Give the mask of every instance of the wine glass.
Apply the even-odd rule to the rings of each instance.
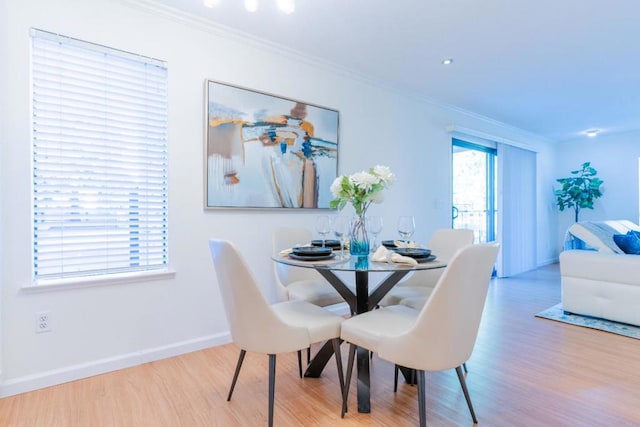
[[[377,247],[377,237],[383,229],[383,222],[382,217],[378,216],[367,216],[367,227],[373,236],[373,242],[371,246],[371,252],[375,251]]]
[[[325,243],[326,235],[330,233],[331,229],[331,222],[329,216],[325,215],[321,215],[316,217],[316,221],[315,226],[316,230],[322,237],[322,247],[325,248]]]
[[[408,242],[415,230],[415,221],[413,216],[400,216],[398,219],[398,232],[401,237],[404,241]]]
[[[340,258],[344,260],[344,249],[345,243],[349,235],[350,230],[349,225],[349,220],[345,217],[339,216],[334,218],[333,225],[333,230],[335,235],[340,242],[341,254]]]

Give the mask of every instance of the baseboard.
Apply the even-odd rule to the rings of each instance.
[[[552,258],[538,262],[537,264],[537,268],[543,267],[549,265],[554,264],[559,262],[559,258],[557,257],[553,258]]]
[[[0,398],[27,392],[89,377],[175,356],[224,344],[231,342],[230,333],[207,336],[168,345],[103,359],[77,365],[26,376],[10,379],[0,384]]]

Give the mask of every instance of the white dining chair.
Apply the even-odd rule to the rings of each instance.
[[[400,304],[405,304],[412,307],[418,307],[426,301],[444,270],[445,269],[431,269],[429,270],[417,271],[407,278],[396,285],[379,303],[380,306],[386,306]],[[474,234],[473,230],[467,229],[437,229],[427,244],[427,248],[431,249],[432,253],[441,261],[448,262],[455,254],[460,249],[474,243]]]
[[[343,372],[340,354],[340,330],[343,317],[305,301],[288,301],[269,305],[242,257],[231,243],[223,240],[211,239],[209,244],[224,308],[229,323],[232,340],[240,349],[240,353],[228,396],[227,401],[231,399],[246,352],[251,351],[269,355],[269,392],[268,425],[272,427],[274,410],[276,355],[308,348],[311,344],[331,340],[333,345],[340,383],[341,393],[343,388]]]
[[[277,295],[281,301],[292,300],[302,300],[322,307],[326,307],[344,302],[344,300],[331,284],[327,281],[314,269],[287,265],[273,262]],[[311,243],[312,235],[308,228],[300,227],[278,227],[273,231],[272,240],[272,247],[274,256],[284,249],[290,248],[297,245],[305,245]],[[301,352],[298,356],[299,374],[302,378],[302,369]],[[311,351],[309,347],[306,352],[307,365],[311,358]]]
[[[344,300],[336,290],[313,268],[296,267],[279,263],[273,263],[276,283],[276,289],[280,300],[303,300],[319,306],[324,307],[344,302]],[[272,242],[274,255],[278,255],[281,250],[297,245],[310,244],[312,237],[311,232],[303,227],[278,227],[273,231]]]
[[[344,385],[342,417],[347,410],[348,394],[356,346],[365,348],[378,354],[380,358],[409,369],[415,370],[417,375],[420,426],[426,426],[425,387],[425,371],[439,371],[455,368],[460,383],[473,421],[478,423],[470,398],[461,366],[471,355],[474,347],[494,264],[500,247],[497,243],[467,245],[455,254],[448,264],[426,303],[420,311],[401,305],[388,306],[350,318],[342,324],[341,338],[350,344],[346,380]]]

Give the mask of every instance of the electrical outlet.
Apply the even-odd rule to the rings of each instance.
[[[40,312],[36,313],[35,333],[39,333],[47,332],[51,331],[51,314],[48,310],[44,312]]]

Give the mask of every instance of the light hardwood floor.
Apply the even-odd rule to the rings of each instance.
[[[480,426],[640,426],[640,341],[615,335],[534,317],[535,313],[557,303],[560,297],[558,267],[553,265],[512,278],[496,280],[491,285],[479,336],[469,367],[467,381]],[[267,356],[248,353],[232,401],[225,401],[238,353],[236,346],[226,345],[0,400],[0,426],[261,426],[267,423]],[[295,354],[278,356],[276,391],[275,425],[281,426],[417,426],[416,388],[402,383],[397,393],[392,392],[393,366],[375,356],[372,363],[372,413],[357,414],[353,381],[349,410],[344,419],[340,419],[340,401],[335,363],[331,361],[320,379],[298,379]],[[429,426],[471,426],[472,422],[454,371],[427,374],[427,421]]]

